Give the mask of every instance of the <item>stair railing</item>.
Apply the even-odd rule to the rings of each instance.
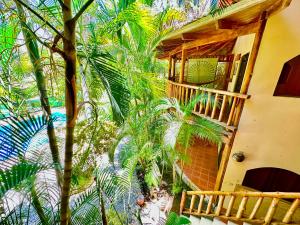
[[[293,216],[300,205],[300,193],[267,192],[234,192],[212,191],[188,191],[182,193],[182,196],[180,206],[180,214],[199,216],[217,217],[221,219],[259,224],[288,224],[293,222],[292,220]],[[283,217],[279,221],[275,221],[274,216],[281,200],[286,201],[291,201],[290,205],[286,210]],[[256,218],[257,214],[261,207],[265,198],[271,199],[271,201],[267,208],[263,210],[263,216],[260,218]],[[247,204],[250,200],[254,201],[254,205],[250,209],[250,214],[245,214]],[[225,202],[225,197],[226,199],[226,205]],[[299,222],[295,224],[300,224]]]

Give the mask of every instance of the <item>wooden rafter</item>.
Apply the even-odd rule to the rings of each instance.
[[[240,27],[239,27],[235,29],[226,29],[218,30],[214,32],[210,32],[201,34],[197,33],[198,34],[194,34],[193,38],[199,37],[196,40],[184,43],[176,47],[168,53],[170,54],[168,55],[174,55],[180,52],[184,49],[189,49],[194,48],[200,46],[211,44],[228,41],[236,39],[237,37],[257,32],[260,26],[260,22],[256,22]],[[189,35],[190,38],[192,38],[192,34],[184,34],[187,36]]]

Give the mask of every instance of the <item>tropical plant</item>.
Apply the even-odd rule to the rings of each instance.
[[[47,143],[45,131],[48,121],[46,116],[32,116],[28,115],[20,118],[12,117],[4,121],[5,126],[1,126],[0,135],[1,146],[0,149],[1,168],[0,173],[0,198],[5,209],[4,213],[0,219],[0,224],[60,224],[60,219],[59,205],[61,201],[60,196],[60,190],[57,185],[54,173],[55,169],[50,152],[47,148],[43,148]],[[124,216],[119,212],[126,211],[135,210],[130,203],[131,195],[127,193],[136,192],[136,186],[133,182],[133,172],[131,168],[125,169],[117,174],[109,168],[97,168],[94,173],[96,183],[84,191],[71,197],[70,212],[70,220],[72,224],[108,224],[104,221],[110,221],[110,217],[105,212],[113,209],[111,216],[115,215],[114,220],[118,220],[122,224],[129,224],[124,222]],[[121,201],[120,205],[126,206],[123,210],[117,209],[116,203]],[[133,214],[129,214],[125,220],[129,222]],[[35,142],[40,139],[39,143]],[[13,203],[14,207],[10,208]]]
[[[188,218],[184,216],[180,216],[173,212],[171,212],[168,216],[166,223],[166,225],[187,225],[191,224],[191,222]]]
[[[179,145],[182,149],[182,151],[174,157],[181,157],[172,159],[174,168],[176,162],[180,159],[182,169],[186,158],[188,148],[192,145],[194,138],[197,137],[208,141],[215,144],[220,144],[222,140],[222,135],[223,131],[222,127],[205,119],[197,117],[193,117],[192,112],[194,108],[195,104],[201,101],[207,101],[207,95],[198,95],[192,99],[187,105],[180,105],[177,99],[173,98],[165,98],[161,99],[160,104],[157,105],[156,110],[161,112],[161,117],[167,127],[165,131],[164,142],[169,148],[174,149]],[[176,192],[180,192],[181,185],[183,172],[181,174],[179,183],[175,179],[174,182]],[[172,177],[175,178],[175,173]]]
[[[56,53],[60,55],[65,63],[65,82],[66,88],[65,92],[66,114],[67,115],[65,152],[63,168],[64,168],[62,184],[61,219],[61,224],[67,224],[69,219],[69,212],[68,214],[72,166],[72,161],[74,138],[74,129],[76,122],[78,112],[76,80],[76,59],[77,55],[76,40],[76,25],[83,12],[87,10],[88,6],[94,2],[90,0],[85,3],[81,1],[60,1],[48,3],[41,1],[30,4],[25,1],[17,0],[15,2],[18,15],[28,51],[36,77],[41,99],[41,104],[50,118],[51,112],[46,91],[45,83],[38,44],[49,49],[51,53],[50,58],[53,58],[52,54]],[[107,91],[117,87],[119,92],[115,92],[110,95],[111,102],[114,108],[120,107],[116,111],[120,113],[124,109],[117,104],[120,103],[124,106],[128,105],[128,101],[116,101],[115,95],[123,97],[122,100],[126,99],[126,93],[120,94],[121,91],[120,86],[124,83],[124,79],[117,80],[117,72],[114,72],[114,68],[110,64],[108,57],[102,57],[102,62],[97,54],[96,58],[89,55],[86,60],[101,76],[102,82]],[[61,169],[57,146],[53,127],[50,123],[48,127],[49,141],[52,150],[54,150],[52,155],[54,159],[57,170],[57,174],[61,173]],[[51,44],[37,30],[42,29],[48,32],[48,36],[53,40]],[[26,21],[26,14],[32,15],[30,23]],[[55,22],[50,23],[48,18],[55,18]],[[13,5],[3,3],[4,6],[10,7]],[[123,86],[123,91],[127,88]],[[62,46],[59,42],[62,41]],[[103,74],[107,75],[104,78]],[[112,83],[107,82],[112,81]]]

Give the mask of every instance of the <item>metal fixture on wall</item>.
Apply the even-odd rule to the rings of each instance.
[[[235,152],[237,153],[233,153],[232,158],[234,160],[237,162],[243,162],[245,160],[245,156],[243,152]]]

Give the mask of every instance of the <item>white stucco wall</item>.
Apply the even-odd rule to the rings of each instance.
[[[242,114],[237,134],[233,144],[232,153],[239,151],[243,151],[246,157],[245,161],[240,163],[235,162],[230,158],[223,183],[222,190],[233,190],[236,184],[241,183],[247,170],[260,167],[277,167],[286,169],[300,174],[300,98],[282,97],[274,97],[273,93],[284,63],[294,57],[300,54],[300,0],[293,0],[290,6],[279,13],[273,16],[268,20],[258,55],[248,93],[252,96],[246,103]]]

